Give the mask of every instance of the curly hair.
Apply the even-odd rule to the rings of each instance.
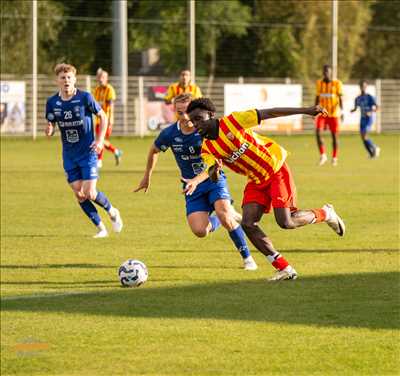
[[[192,101],[191,102],[188,107],[186,112],[189,113],[198,108],[199,109],[205,110],[209,112],[215,113],[216,112],[216,108],[215,106],[210,99],[205,97],[201,97]]]

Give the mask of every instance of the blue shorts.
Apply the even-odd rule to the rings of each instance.
[[[209,179],[199,185],[193,194],[189,196],[185,195],[186,203],[186,213],[187,217],[190,213],[201,211],[211,213],[214,209],[214,204],[217,200],[222,199],[231,200],[231,198],[226,181],[226,177],[221,176],[218,182],[213,182]]]
[[[373,124],[373,118],[372,116],[370,117],[361,117],[360,124],[360,132],[365,133],[370,131]]]
[[[72,159],[65,156],[64,155],[63,164],[68,183],[80,180],[91,180],[98,179],[97,158],[97,153],[91,153],[86,156],[82,158],[78,159]]]

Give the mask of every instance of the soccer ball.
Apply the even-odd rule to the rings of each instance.
[[[142,262],[138,260],[126,260],[120,267],[118,271],[118,276],[121,283],[123,287],[138,287],[143,284],[147,280],[148,276],[148,271],[146,265]]]

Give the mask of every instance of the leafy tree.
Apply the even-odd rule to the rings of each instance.
[[[32,9],[32,5],[30,1],[16,0],[1,0],[1,72],[13,74],[27,74],[31,73],[32,49],[31,51]],[[63,6],[53,1],[38,1],[38,58],[39,72],[44,73],[52,70],[53,64],[50,56],[50,52],[47,46],[54,43],[58,40],[59,33],[65,22],[62,18],[63,12]]]
[[[362,55],[353,68],[352,73],[352,77],[363,78],[400,78],[399,64],[400,58],[400,1],[388,1],[378,0],[373,3],[371,8],[372,12],[372,19],[362,44]]]

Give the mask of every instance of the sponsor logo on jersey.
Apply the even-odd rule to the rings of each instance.
[[[224,158],[225,161],[229,163],[233,163],[243,155],[250,146],[251,145],[247,142],[244,142],[237,151],[235,151],[228,157],[230,158]]]
[[[72,103],[80,103],[80,100],[78,99],[79,100],[74,100],[70,102]]]
[[[61,105],[63,104],[59,101],[56,101],[56,105],[62,106]]]
[[[50,121],[53,121],[55,118],[54,114],[52,113],[48,113],[47,119]]]

